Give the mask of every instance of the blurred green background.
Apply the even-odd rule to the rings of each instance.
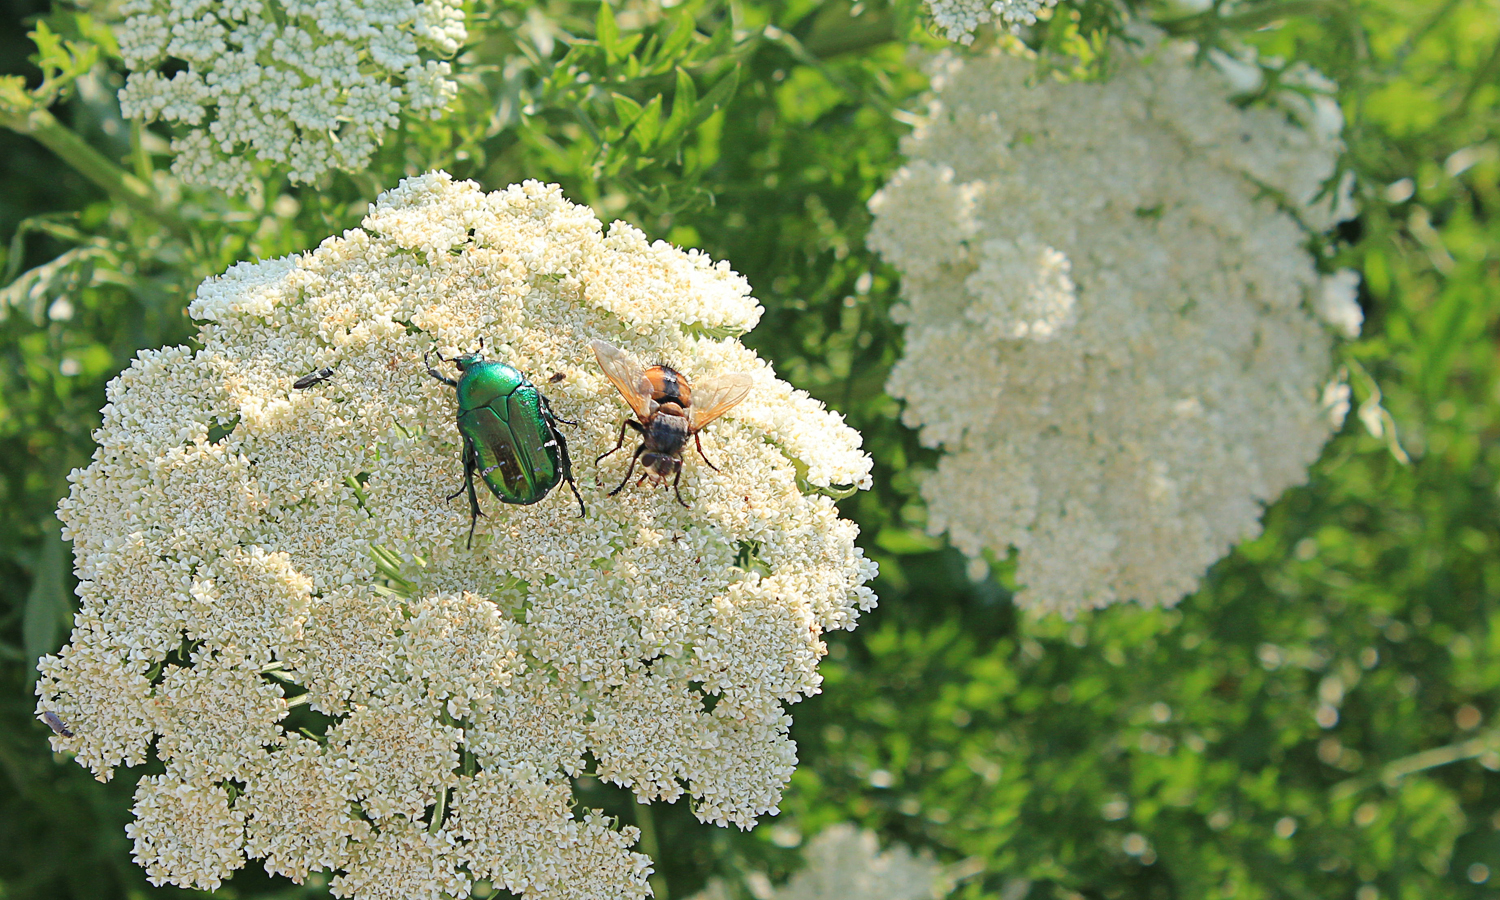
[[[184,307],[195,284],[238,260],[294,253],[357,223],[370,199],[404,175],[440,166],[492,189],[527,177],[559,182],[574,200],[730,262],[750,279],[767,317],[747,341],[792,381],[847,414],[876,460],[876,489],[843,502],[881,568],[879,608],[854,633],[832,635],[824,692],[793,709],[801,763],[779,815],[746,835],[697,824],[685,807],[658,808],[660,892],[685,898],[716,873],[795,868],[797,845],[829,822],[851,820],[973,871],[955,895],[970,898],[1472,898],[1500,896],[1500,195],[1500,0],[1283,0],[1202,13],[1138,3],[1133,11],[1210,44],[1245,39],[1269,53],[1305,60],[1339,80],[1363,213],[1339,232],[1337,262],[1362,271],[1365,337],[1348,349],[1357,402],[1379,394],[1411,459],[1403,464],[1352,415],[1309,478],[1267,511],[1265,533],[1216,565],[1199,592],[1168,612],[1125,605],[1069,622],[1020,616],[1010,604],[1010,567],[972,585],[958,553],[925,533],[913,475],[934,459],[901,424],[881,385],[900,350],[894,274],[864,249],[868,198],[900,163],[897,144],[926,85],[909,47],[937,48],[914,2],[684,1],[671,7],[617,3],[607,24],[596,3],[488,1],[471,7],[463,93],[444,122],[403,129],[367,171],[293,189],[273,180],[267,202],[185,191],[166,178],[165,135],[121,122],[114,97],[123,69],[97,26],[108,14],[30,0],[0,0],[0,74],[61,85],[51,113],[104,157],[149,184],[131,208],[16,126],[0,130],[0,862],[0,899],[186,894],[147,886],[123,832],[137,770],[104,784],[50,751],[31,699],[35,658],[62,645],[72,614],[71,556],[51,515],[69,469],[87,462],[105,384],[139,349],[188,339]],[[1124,8],[1091,0],[1062,6],[1034,42],[1084,52],[1120,23]],[[226,897],[322,896],[327,887],[268,878],[252,863],[218,893]],[[99,46],[99,58],[72,71],[27,38],[42,17],[54,34]],[[656,95],[685,114],[671,127],[631,127]],[[585,783],[580,794],[629,819],[639,813],[619,795]]]

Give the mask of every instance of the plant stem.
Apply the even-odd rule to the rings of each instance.
[[[428,830],[429,834],[436,835],[440,830],[446,815],[446,810],[448,790],[446,787],[440,787],[436,798],[431,821]]]
[[[1284,2],[1266,4],[1235,15],[1220,16],[1216,10],[1172,20],[1162,20],[1154,24],[1171,34],[1195,33],[1203,31],[1207,27],[1239,31],[1255,29],[1287,17],[1307,15],[1327,15],[1338,11],[1343,5],[1333,0],[1284,0]]]
[[[801,43],[808,53],[819,59],[826,59],[846,53],[860,51],[892,41],[896,38],[894,23],[890,17],[872,14],[848,21],[839,27],[815,27]]]
[[[649,880],[655,900],[670,900],[670,893],[666,879],[661,870],[660,848],[654,821],[653,809],[650,804],[639,804],[636,824],[641,833],[639,847],[653,862],[655,870]]]
[[[48,110],[36,108],[14,118],[6,117],[3,123],[16,131],[34,138],[81,174],[136,212],[159,223],[177,235],[187,234],[186,225],[168,209],[149,185],[112,162],[85,142],[81,137],[60,122]]]
[[[1373,775],[1348,780],[1334,786],[1329,796],[1335,801],[1347,798],[1377,783],[1393,785],[1406,776],[1456,762],[1481,756],[1487,752],[1500,749],[1500,730],[1493,730],[1462,742],[1426,750],[1390,763],[1382,767]]]

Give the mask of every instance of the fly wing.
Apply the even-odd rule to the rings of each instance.
[[[644,421],[653,413],[657,405],[653,399],[649,382],[645,378],[641,366],[630,354],[605,341],[596,339],[590,343],[602,370],[606,376],[631,406],[638,418]]]
[[[753,385],[753,378],[747,373],[732,373],[704,380],[693,388],[693,402],[689,410],[692,416],[692,432],[699,431],[742,401],[749,393]]]

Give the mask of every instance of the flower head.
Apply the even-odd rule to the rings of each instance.
[[[145,759],[151,742],[167,771],[138,790],[137,856],[155,881],[210,888],[249,857],[299,881],[314,869],[337,870],[334,893],[358,897],[464,896],[475,878],[534,897],[643,897],[650,861],[629,850],[637,834],[589,811],[575,816],[570,778],[588,772],[633,789],[642,802],[688,794],[700,819],[745,827],[775,808],[796,759],[783,705],[818,690],[824,630],[850,628],[875,599],[865,584],[875,573],[826,493],[870,483],[858,435],[730,336],[753,327],[761,311],[730,267],[616,224],[604,232],[592,213],[535,181],[490,194],[437,173],[407,180],[372,206],[364,224],[301,256],[238,266],[202,285],[191,308],[202,349],[146,350],[111,386],[93,464],[77,473],[59,514],[74,545],[82,605],[70,644],[41,663],[40,705],[72,725],[53,741],[103,778]],[[423,354],[476,350],[483,339],[486,355],[533,375],[560,417],[588,514],[562,489],[529,506],[502,505],[479,484],[482,511],[470,550],[467,498],[447,499],[464,477],[454,391],[427,374]],[[683,508],[668,489],[632,486],[608,497],[627,460],[591,461],[611,446],[629,409],[598,368],[588,342],[599,337],[697,379],[737,370],[753,380],[750,396],[701,434],[717,472],[689,457],[682,476]],[[301,390],[293,382],[326,366],[334,376]]]
[[[179,123],[192,129],[173,140],[173,171],[188,182],[238,192],[247,190],[256,173],[255,160],[285,168],[294,182],[308,182],[329,169],[363,169],[387,129],[397,126],[402,109],[437,116],[457,92],[449,64],[435,57],[453,56],[466,39],[462,4],[453,0],[327,2],[323,0],[242,0],[214,4],[203,0],[126,0],[117,39],[129,73],[120,97],[125,116]],[[169,76],[161,71],[169,62],[181,66]]]
[[[766,900],[844,900],[849,897],[864,900],[933,900],[947,895],[953,886],[945,870],[928,855],[917,855],[899,844],[882,852],[876,834],[846,823],[827,827],[810,841],[804,851],[805,865],[783,885],[772,887],[763,874],[755,873],[746,881],[751,882],[753,895]],[[715,881],[694,900],[724,900],[735,895],[723,881]]]
[[[1031,64],[1013,56],[937,59],[927,120],[906,142],[909,161],[873,199],[870,244],[901,271],[906,350],[887,387],[906,402],[905,419],[945,453],[922,487],[934,533],[945,531],[982,573],[985,554],[1019,550],[1019,604],[1069,612],[1125,599],[1169,605],[1194,588],[1203,571],[1238,541],[1256,533],[1262,506],[1302,479],[1331,431],[1322,396],[1330,375],[1330,336],[1319,315],[1348,335],[1358,327],[1349,275],[1321,276],[1306,246],[1310,234],[1350,214],[1349,184],[1329,186],[1340,149],[1338,108],[1310,72],[1282,72],[1282,84],[1296,83],[1266,105],[1234,106],[1230,78],[1193,62],[1193,48],[1145,36],[1140,51],[1119,50],[1120,69],[1108,83],[1028,83]]]
[[[1055,6],[1058,0],[926,0],[935,25],[942,29],[949,40],[957,41],[966,45],[973,42],[975,30],[984,23],[996,21],[1015,31],[1023,26],[1035,24],[1040,13]]]

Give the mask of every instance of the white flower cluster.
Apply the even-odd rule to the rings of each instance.
[[[995,21],[1007,26],[1013,32],[1024,26],[1035,24],[1040,13],[1055,6],[1058,0],[926,0],[934,23],[943,30],[948,39],[967,45],[973,42],[975,30],[984,23]]]
[[[166,773],[139,782],[131,837],[153,882],[212,889],[250,857],[300,882],[312,870],[335,870],[334,894],[362,898],[465,897],[475,879],[533,898],[641,898],[651,861],[629,850],[638,833],[587,810],[576,818],[570,778],[587,773],[633,789],[640,802],[690,795],[700,820],[744,827],[775,808],[796,760],[784,705],[819,690],[824,631],[850,628],[875,599],[865,584],[875,573],[827,493],[871,483],[859,435],[731,337],[755,325],[761,309],[729,265],[658,242],[621,223],[607,229],[553,187],[531,182],[491,194],[437,173],[407,180],[378,200],[361,227],[300,256],[238,266],[202,285],[191,308],[201,347],[145,351],[110,386],[93,464],[75,473],[59,514],[74,545],[82,604],[69,645],[42,661],[38,709],[70,724],[52,743],[107,780],[116,766],[146,760],[152,743]],[[423,354],[475,351],[483,340],[486,355],[532,374],[562,419],[588,515],[563,486],[533,506],[503,506],[479,484],[482,517],[470,551],[467,498],[445,499],[463,480],[455,391],[427,374]],[[698,379],[737,370],[753,377],[750,397],[701,434],[717,473],[689,454],[682,477],[683,508],[668,488],[632,485],[611,498],[630,454],[595,465],[630,412],[588,349],[597,337]],[[326,366],[333,377],[302,390],[293,382]]]
[[[192,129],[172,141],[173,171],[187,182],[243,193],[256,177],[255,160],[285,168],[294,182],[306,182],[331,169],[363,169],[388,128],[396,127],[403,108],[437,117],[458,90],[448,63],[434,57],[452,57],[466,39],[462,3],[457,0],[231,0],[124,0],[117,38],[129,75],[119,96],[124,116],[179,123]]]
[[[1338,397],[1322,400],[1330,375],[1331,337],[1318,316],[1347,337],[1358,333],[1360,316],[1351,273],[1321,276],[1306,245],[1312,233],[1350,216],[1349,182],[1328,189],[1341,147],[1339,109],[1316,77],[1285,71],[1282,82],[1299,81],[1265,105],[1235,106],[1229,79],[1193,61],[1194,48],[1145,33],[1139,50],[1118,49],[1119,69],[1107,83],[1028,83],[1034,65],[1012,55],[937,58],[927,119],[905,142],[909,161],[872,200],[871,245],[902,272],[905,353],[887,387],[906,403],[905,420],[944,455],[922,488],[934,534],[946,531],[982,575],[985,555],[1019,550],[1019,604],[1067,613],[1126,599],[1152,604],[1174,604],[1233,544],[1257,533],[1262,506],[1302,479],[1331,432]]]
[[[947,896],[952,886],[944,868],[928,856],[919,856],[899,845],[881,852],[876,834],[848,824],[838,824],[826,828],[809,842],[804,852],[805,865],[783,885],[773,886],[762,873],[753,873],[745,879],[753,897],[762,900],[933,900]],[[736,895],[724,881],[716,880],[692,900],[729,900]]]

